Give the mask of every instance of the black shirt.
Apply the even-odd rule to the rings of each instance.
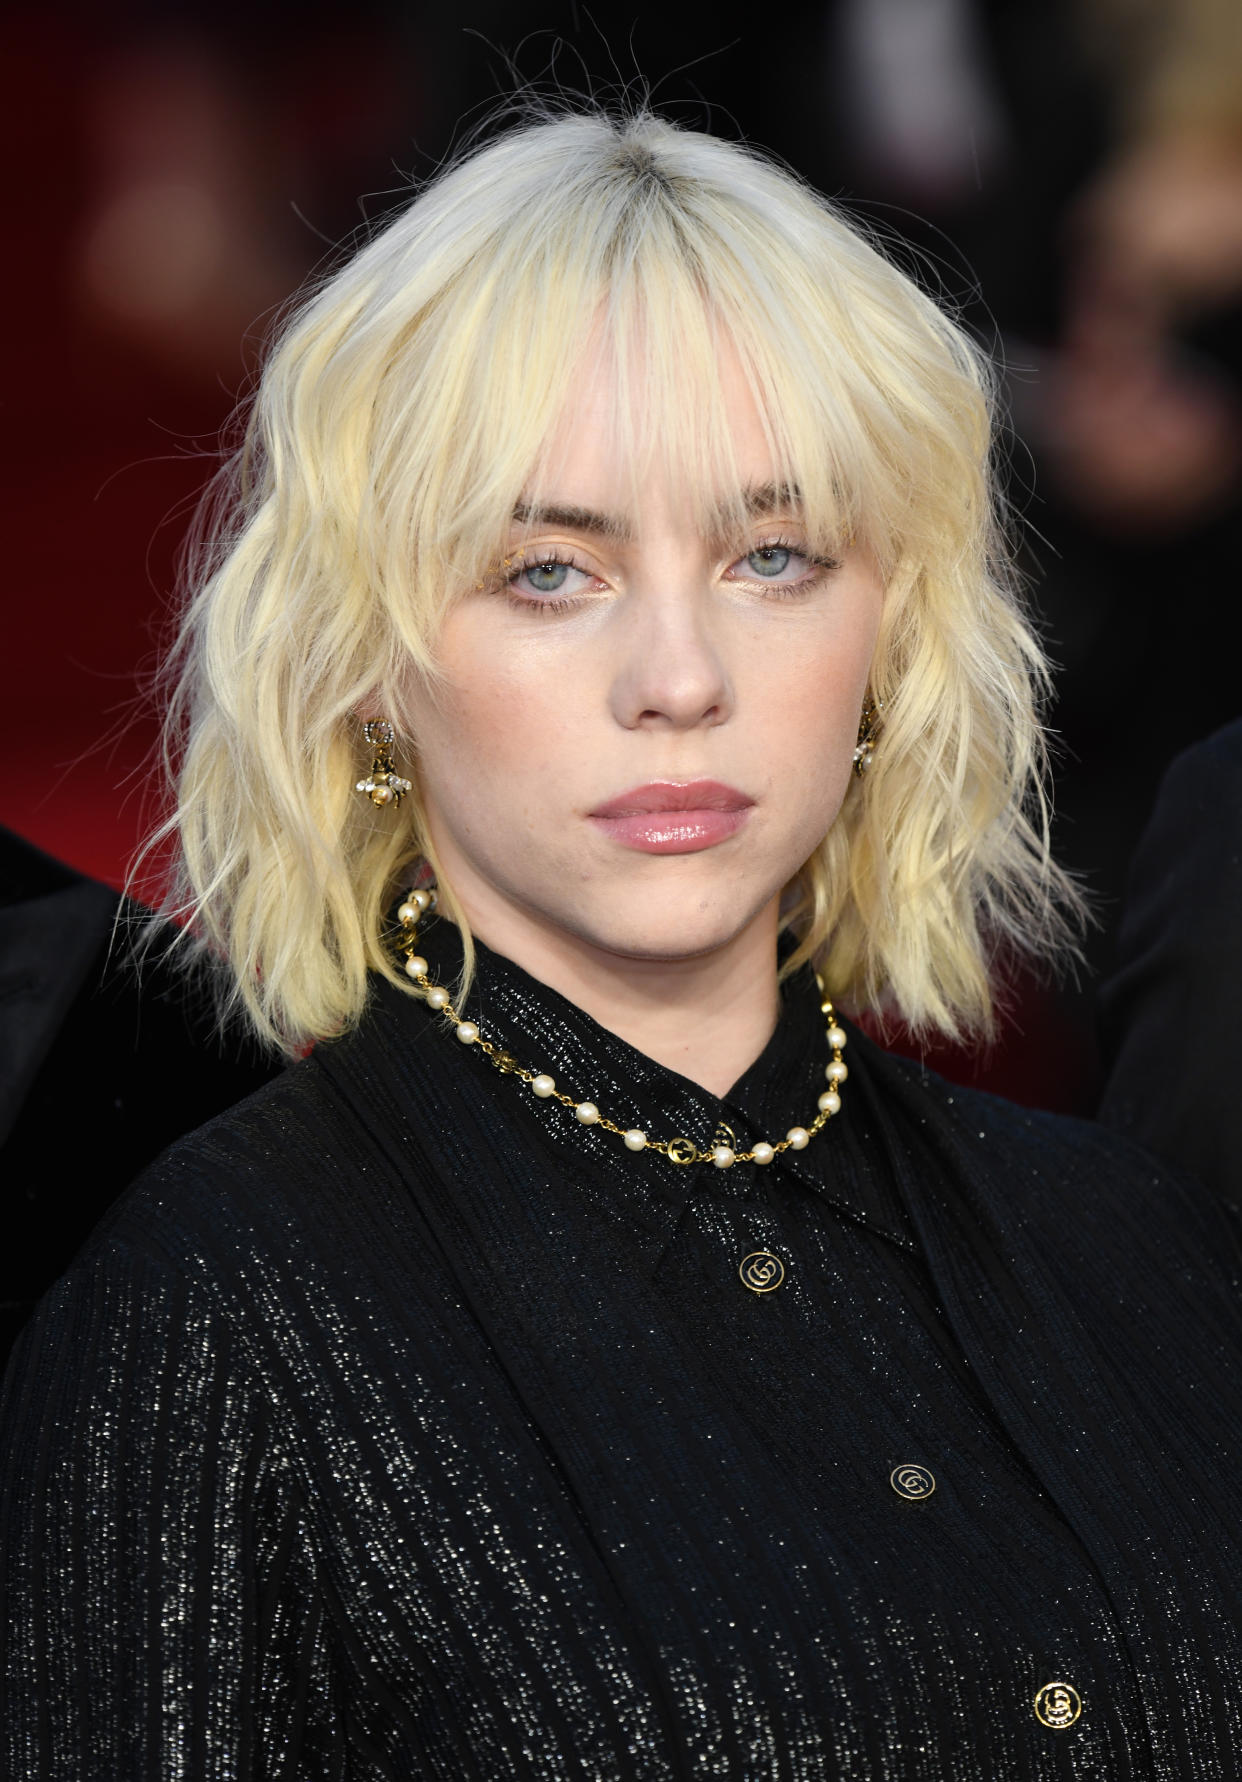
[[[124,1199],[25,1334],[7,1384],[9,1695],[15,1776],[83,1777],[943,1779],[1232,1777],[1242,1740],[1242,1592],[1233,1486],[1242,1420],[1235,1262],[1217,1208],[1105,1134],[947,1086],[851,1034],[842,1113],[807,1147],[766,1166],[680,1167],[576,1120],[462,1046],[424,1006],[381,984],[363,1024],[176,1148]],[[774,1039],[723,1102],[652,1062],[484,948],[472,1010],[488,1034],[623,1125],[706,1144],[723,1118],[742,1147],[810,1121],[829,1055],[811,975],[790,982]],[[785,1272],[774,1292],[748,1290],[739,1268],[766,1250]],[[460,955],[443,924],[422,945],[446,983]]]

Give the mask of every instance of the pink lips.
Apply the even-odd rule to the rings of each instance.
[[[688,853],[712,847],[737,832],[745,822],[755,801],[731,787],[709,779],[690,782],[654,782],[628,791],[589,812],[589,820],[619,843],[649,853],[665,854]]]

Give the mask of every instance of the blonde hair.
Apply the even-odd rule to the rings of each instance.
[[[658,450],[703,521],[743,512],[715,367],[726,334],[750,378],[782,482],[797,486],[813,539],[863,538],[875,552],[887,589],[870,686],[885,712],[874,763],[786,894],[786,918],[799,940],[793,964],[811,958],[845,1007],[890,1010],[921,1031],[986,1031],[994,1016],[994,955],[1003,944],[1044,954],[1062,944],[1076,893],[1050,860],[1036,701],[1046,670],[1006,567],[991,478],[990,367],[960,328],[820,196],[760,154],[651,116],[590,109],[527,120],[454,163],[291,315],[267,360],[241,449],[216,489],[190,560],[191,595],[171,670],[168,756],[176,783],[177,875],[165,905],[185,941],[221,965],[227,1002],[265,1039],[292,1051],[344,1029],[362,1013],[369,970],[404,984],[383,941],[390,899],[420,858],[436,866],[415,791],[399,810],[376,810],[353,790],[369,763],[358,713],[398,717],[397,688],[413,668],[434,675],[436,626],[456,594],[494,569],[520,495],[537,499],[544,453],[582,353],[602,318],[617,373],[616,425],[632,467]],[[442,901],[466,927],[441,876]]]

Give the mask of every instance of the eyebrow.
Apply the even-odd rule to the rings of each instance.
[[[742,491],[743,503],[750,518],[760,517],[783,508],[800,507],[802,502],[801,489],[795,484],[784,483],[780,484],[769,483],[761,485],[750,485]]]
[[[633,537],[632,527],[624,516],[609,514],[578,505],[554,503],[540,506],[519,502],[513,508],[512,519],[515,524],[533,529],[553,527],[605,537],[617,542],[631,542]],[[742,501],[748,516],[758,518],[782,508],[795,508],[801,505],[801,493],[796,483],[750,485],[742,491]]]
[[[593,534],[624,542],[632,539],[632,530],[624,518],[603,513],[581,506],[566,504],[554,504],[535,506],[520,502],[513,509],[512,518],[514,523],[537,530],[544,527],[557,527],[568,530]]]

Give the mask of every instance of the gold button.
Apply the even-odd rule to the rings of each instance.
[[[1048,1683],[1041,1687],[1034,1699],[1034,1709],[1036,1716],[1042,1724],[1054,1730],[1063,1730],[1074,1724],[1081,1714],[1081,1700],[1076,1690],[1069,1684],[1057,1681]]]
[[[903,1464],[893,1469],[890,1475],[890,1484],[899,1495],[910,1500],[920,1500],[931,1495],[936,1488],[936,1481],[928,1468],[914,1464]]]
[[[776,1255],[764,1249],[747,1255],[739,1266],[739,1275],[744,1284],[758,1295],[773,1291],[781,1285],[786,1273],[784,1265]]]

